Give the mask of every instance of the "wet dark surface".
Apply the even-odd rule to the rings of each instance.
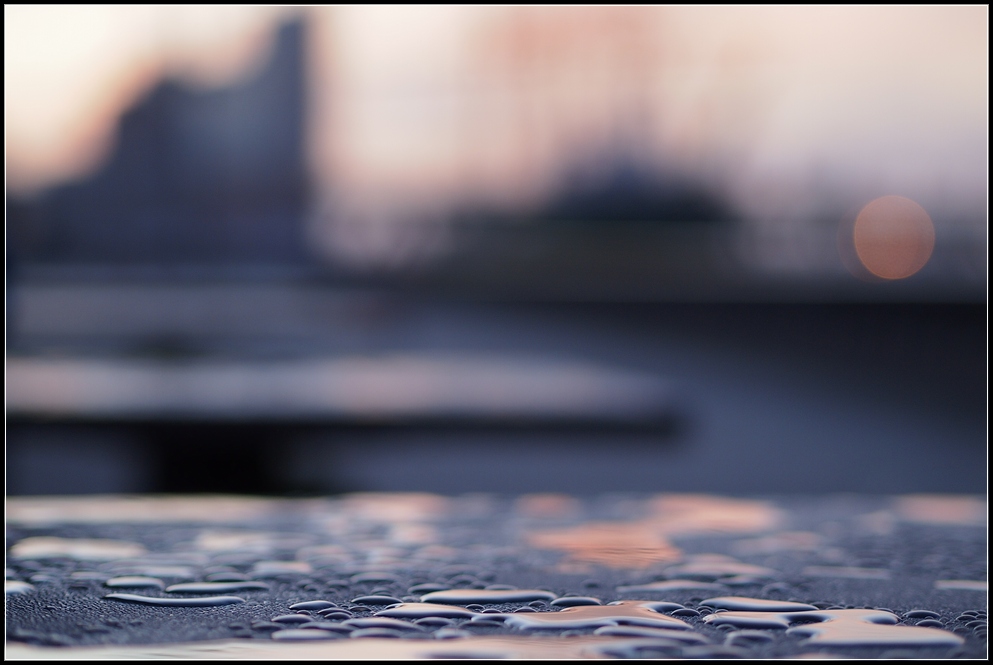
[[[982,498],[963,495],[856,496],[836,495],[760,499],[678,494],[610,494],[579,499],[562,493],[509,496],[366,493],[324,499],[276,500],[228,497],[13,499],[8,502],[7,613],[8,656],[16,657],[130,656],[135,657],[277,658],[586,657],[790,658],[810,654],[871,658],[983,658],[987,654],[986,505]]]

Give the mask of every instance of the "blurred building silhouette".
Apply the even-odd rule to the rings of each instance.
[[[8,225],[15,235],[19,261],[107,264],[261,263],[280,264],[300,262],[305,256],[302,225],[309,192],[304,150],[305,74],[305,25],[301,20],[282,25],[269,61],[248,80],[225,88],[202,90],[176,80],[163,80],[121,118],[115,148],[103,167],[91,177],[50,190],[31,202],[8,202]]]

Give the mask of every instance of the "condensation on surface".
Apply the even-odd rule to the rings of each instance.
[[[662,494],[643,503],[648,515],[636,521],[591,522],[568,528],[533,530],[526,535],[526,541],[531,547],[562,551],[568,555],[559,568],[564,572],[581,572],[592,569],[590,564],[619,569],[643,569],[680,560],[683,554],[671,541],[672,537],[713,533],[717,534],[756,533],[775,528],[782,521],[782,513],[767,502],[725,498],[706,495],[678,494]]]
[[[788,634],[808,637],[807,643],[816,646],[907,646],[930,647],[957,646],[965,640],[951,632],[935,628],[911,626],[897,626],[898,616],[886,611],[857,609],[827,610],[820,610],[793,612],[733,611],[706,616],[703,621],[716,626],[729,625],[741,628],[761,628],[786,629]],[[791,628],[790,624],[798,622],[803,624]],[[757,603],[768,602],[758,599],[751,599]]]
[[[33,574],[59,562],[40,563],[17,552],[64,552],[87,542],[117,543],[113,558],[70,567],[63,574],[73,586],[93,592],[149,590],[149,596],[113,592],[99,602],[108,607],[122,601],[151,606],[132,610],[166,614],[169,606],[201,607],[190,612],[221,614],[210,607],[231,601],[245,617],[253,612],[261,590],[269,600],[292,589],[284,604],[265,613],[261,639],[236,642],[191,645],[59,648],[58,657],[124,657],[255,658],[548,658],[661,657],[716,658],[747,654],[766,634],[781,643],[786,630],[811,646],[954,647],[963,641],[936,621],[930,626],[895,625],[897,616],[882,610],[816,610],[813,605],[791,602],[796,595],[821,607],[852,602],[828,592],[808,597],[799,575],[828,589],[850,580],[885,580],[889,570],[841,565],[863,562],[849,557],[814,567],[833,547],[832,532],[774,531],[784,523],[782,512],[765,502],[692,495],[661,495],[639,500],[627,498],[593,507],[597,516],[631,516],[631,520],[576,522],[587,508],[582,500],[556,495],[533,495],[510,502],[482,496],[449,498],[399,494],[354,496],[298,502],[249,500],[257,509],[250,524],[234,520],[222,526],[195,521],[160,531],[181,536],[169,541],[172,552],[148,553],[136,542],[62,538],[24,538],[11,548],[13,587],[32,591]],[[975,501],[934,503],[931,497],[903,497],[945,507],[928,524],[954,525]],[[706,551],[726,547],[735,554],[759,556],[747,562],[724,554],[684,554],[670,540],[689,535],[705,539],[677,541],[681,547]],[[934,589],[987,591],[985,580],[938,580]],[[548,579],[502,577],[510,561],[548,573]],[[724,595],[744,580],[760,595],[789,601]],[[138,528],[122,524],[121,528],[89,527],[97,533],[137,538]],[[45,650],[16,643],[16,657],[45,658]],[[579,571],[592,566],[593,574],[564,583],[552,572]],[[53,589],[45,583],[29,597],[13,596],[7,602],[24,604]],[[489,528],[490,520],[505,519],[489,542],[474,532]],[[714,629],[721,625],[760,632],[739,632],[735,640]],[[165,594],[213,594],[209,598],[157,597],[161,588]],[[479,635],[480,631],[525,631],[528,635]],[[906,521],[905,508],[877,511]],[[598,606],[588,594],[609,601],[619,597],[636,598]],[[218,594],[243,589],[251,600]],[[557,611],[554,602],[561,594],[570,607]],[[526,607],[476,607],[517,602]],[[874,589],[896,589],[896,584],[870,584]],[[279,621],[289,607],[295,622]],[[74,500],[60,501],[71,512]],[[983,576],[971,569],[956,574]]]

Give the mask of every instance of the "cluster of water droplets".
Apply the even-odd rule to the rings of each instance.
[[[12,545],[6,587],[9,598],[40,596],[55,613],[68,605],[51,602],[59,593],[97,598],[106,608],[98,621],[88,620],[63,633],[16,626],[8,635],[22,642],[52,645],[100,644],[106,634],[165,621],[172,609],[200,611],[195,620],[213,624],[202,635],[288,645],[321,644],[341,655],[347,641],[379,646],[383,640],[407,644],[406,651],[379,651],[401,657],[470,657],[527,657],[554,642],[564,657],[765,657],[850,648],[925,649],[942,656],[952,653],[970,637],[986,638],[986,610],[971,611],[953,618],[931,610],[915,608],[901,615],[891,610],[775,599],[798,593],[780,571],[720,554],[686,555],[666,544],[664,563],[645,569],[640,553],[622,575],[600,566],[595,579],[564,575],[557,563],[582,564],[587,524],[557,503],[538,504],[545,513],[522,515],[477,505],[454,520],[443,501],[424,497],[404,503],[373,496],[352,498],[288,528],[285,522],[219,527],[136,526],[136,540],[48,536],[23,537]],[[685,527],[676,521],[642,519],[637,523],[670,535]],[[529,534],[553,534],[554,548],[535,548]],[[885,579],[842,566],[838,577]],[[521,579],[541,580],[544,570],[552,586],[513,585]],[[644,541],[632,537],[618,546],[641,553]],[[595,554],[603,565],[610,563],[597,540]],[[152,543],[167,543],[172,551],[150,551]],[[591,528],[597,538],[610,531],[600,523]],[[503,528],[479,534],[482,523]],[[617,531],[627,538],[626,524]]]

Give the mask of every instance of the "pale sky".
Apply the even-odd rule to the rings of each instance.
[[[528,199],[553,187],[564,160],[616,141],[635,113],[649,152],[720,181],[755,219],[784,219],[808,214],[827,190],[849,191],[852,197],[906,194],[925,204],[985,210],[988,133],[988,10],[987,6],[684,7],[346,7],[328,8],[157,6],[18,6],[5,6],[5,119],[7,191],[27,193],[94,169],[112,146],[116,118],[164,73],[177,74],[206,86],[236,81],[264,60],[276,23],[291,12],[311,12],[317,38],[312,46],[311,160],[324,191],[350,194],[326,198],[350,209],[396,200],[396,208],[429,207],[467,195]],[[535,33],[541,64],[508,70],[519,35]],[[622,64],[633,57],[640,64],[637,73]],[[492,44],[511,44],[502,57]]]

